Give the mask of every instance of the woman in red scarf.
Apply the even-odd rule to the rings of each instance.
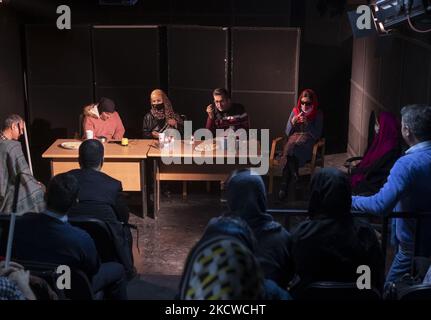
[[[400,155],[400,129],[399,122],[393,114],[386,112],[381,112],[376,120],[374,140],[365,154],[361,162],[351,170],[351,181],[353,194],[370,195],[378,192],[385,182],[391,168]]]
[[[281,161],[283,168],[283,181],[279,193],[279,198],[283,199],[286,197],[289,184],[292,178],[295,180],[297,179],[298,169],[304,165],[307,161],[311,160],[313,147],[314,143],[322,136],[323,120],[323,116],[320,110],[318,110],[318,101],[317,96],[313,90],[309,89],[305,89],[300,95],[298,99],[297,104],[293,109],[288,120],[285,132],[288,138],[283,150]]]

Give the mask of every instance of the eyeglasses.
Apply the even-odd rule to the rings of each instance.
[[[307,106],[311,106],[312,104],[312,102],[305,102],[301,101],[301,105]]]

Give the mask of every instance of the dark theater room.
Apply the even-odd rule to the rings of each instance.
[[[160,318],[179,317],[207,318],[212,314],[203,300],[255,300],[260,302],[221,304],[216,313],[275,318],[285,308],[274,299],[293,306],[298,302],[431,300],[431,0],[0,0],[0,300],[158,300],[145,306]],[[180,300],[196,300],[191,305]]]

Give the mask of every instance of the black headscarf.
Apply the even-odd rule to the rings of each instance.
[[[313,215],[319,214],[331,217],[337,217],[350,215],[351,205],[351,187],[347,176],[339,170],[334,168],[323,168],[314,175],[311,181],[311,194],[309,206],[309,213]]]
[[[246,221],[253,231],[257,234],[262,231],[268,231],[281,228],[281,225],[273,220],[272,216],[266,213],[267,203],[266,192],[264,182],[260,176],[252,173],[251,169],[245,169],[236,171],[232,174],[227,183],[227,200],[230,211],[230,214],[237,215]]]

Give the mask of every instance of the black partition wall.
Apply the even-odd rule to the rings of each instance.
[[[159,28],[150,26],[94,26],[93,31],[95,94],[96,101],[102,97],[108,97],[114,100],[126,129],[126,136],[134,138],[141,137],[141,128],[143,115],[150,109],[149,95],[153,89],[160,87],[160,61],[159,38]]]
[[[27,25],[25,29],[26,64],[28,104],[29,133],[34,172],[35,176],[43,181],[48,181],[50,174],[49,164],[41,158],[41,154],[58,138],[73,137],[78,130],[79,116],[83,105],[93,101],[93,81],[91,51],[90,30],[87,26],[73,28],[66,31],[60,31],[53,26]]]
[[[27,25],[25,29],[28,96],[28,112],[31,125],[30,136],[36,158],[57,138],[72,138],[79,129],[79,116],[84,106],[104,96],[114,99],[126,129],[126,136],[130,138],[141,138],[141,125],[143,117],[150,108],[149,96],[152,89],[161,88],[166,90],[176,111],[193,121],[193,129],[205,127],[207,105],[212,102],[212,90],[217,87],[225,87],[231,91],[233,100],[244,104],[250,116],[252,128],[269,128],[272,138],[283,134],[285,124],[296,99],[298,88],[299,28],[233,28],[194,26],[172,26],[168,27],[150,26],[75,26],[70,30],[57,30],[54,26]]]
[[[231,39],[231,57],[232,99],[244,103],[250,116],[251,128],[270,129],[271,138],[282,135],[288,118],[293,106],[296,102],[298,87],[299,42],[300,34],[299,28],[233,28]]]
[[[52,26],[28,25],[26,29],[27,75],[29,106],[29,118],[32,125],[48,127],[64,137],[71,137],[78,129],[79,114],[83,105],[87,104],[93,100],[93,85],[92,62],[90,31],[89,27],[76,27],[66,31],[61,31]]]
[[[215,87],[228,87],[228,29],[219,27],[198,27],[176,26],[168,28],[168,34],[169,96],[177,113],[178,112],[185,115],[188,119],[193,121],[193,128],[196,129],[205,126],[206,116],[205,107],[212,102],[212,92]]]

